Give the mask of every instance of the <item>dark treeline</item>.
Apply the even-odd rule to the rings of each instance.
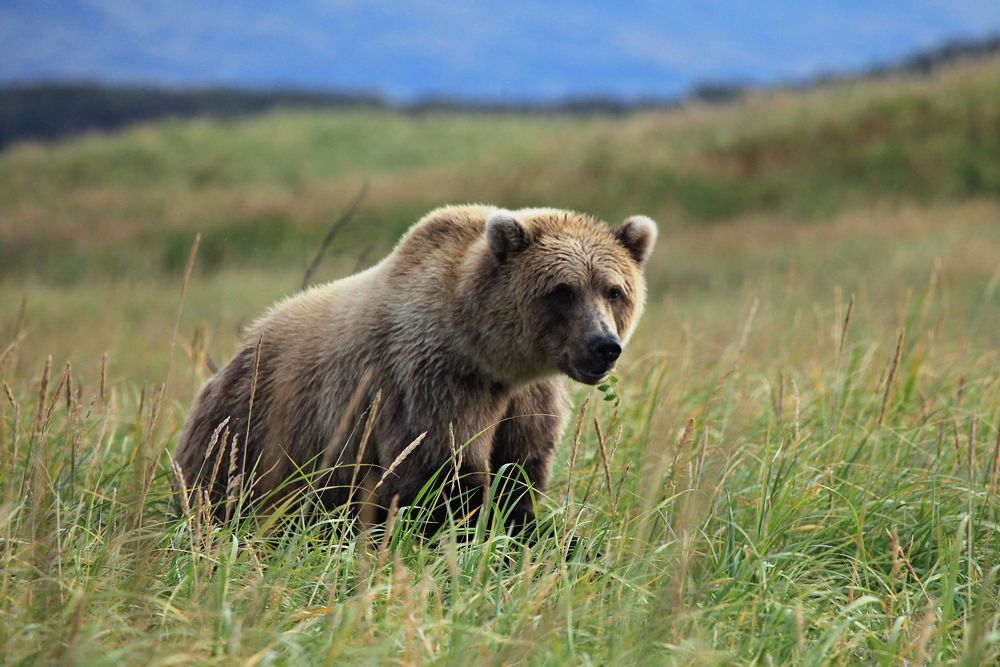
[[[736,82],[715,81],[698,84],[682,97],[629,100],[607,95],[576,97],[553,102],[521,101],[488,102],[458,98],[430,98],[404,105],[394,104],[375,94],[300,90],[256,90],[232,88],[170,89],[150,86],[107,85],[96,83],[46,83],[0,87],[0,149],[22,140],[51,140],[93,130],[110,131],[140,122],[167,117],[202,117],[225,118],[244,116],[277,109],[380,109],[419,114],[440,111],[624,115],[641,110],[671,108],[689,101],[717,104],[738,100],[753,87]],[[960,61],[988,57],[1000,53],[1000,35],[978,40],[957,40],[861,71],[844,74],[823,74],[806,80],[775,86],[801,89],[830,83],[902,74],[927,75],[942,66]]]
[[[875,65],[858,72],[822,74],[801,82],[800,87],[808,87],[843,81],[862,79],[877,79],[899,75],[928,75],[943,66],[993,57],[1000,53],[1000,33],[985,38],[964,40],[953,40],[937,46],[911,54],[900,59]]]
[[[258,113],[280,108],[309,109],[342,108],[382,108],[386,104],[376,95],[287,90],[200,89],[196,90],[173,90],[143,86],[111,86],[87,83],[56,83],[52,84],[17,85],[0,89],[0,148],[23,139],[53,139],[92,130],[113,130],[139,122],[165,117],[234,117]]]
[[[1000,53],[1000,34],[977,40],[955,40],[933,48],[915,53],[896,62],[884,66],[874,67],[867,73],[872,76],[882,76],[901,72],[919,74],[928,74],[940,66],[964,60],[988,57]]]

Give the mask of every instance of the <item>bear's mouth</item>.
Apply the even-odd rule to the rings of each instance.
[[[579,366],[569,363],[569,375],[574,379],[585,384],[592,385],[596,385],[608,375],[613,365],[600,366],[584,365]]]

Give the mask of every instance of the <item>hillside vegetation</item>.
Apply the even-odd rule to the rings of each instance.
[[[280,113],[236,122],[172,121],[50,146],[22,145],[0,153],[0,649],[11,664],[457,664],[989,664],[1000,659],[998,484],[1000,430],[1000,62],[944,70],[932,78],[844,84],[805,93],[771,93],[725,108],[694,107],[621,119],[447,114]],[[360,537],[336,511],[310,523],[297,516],[219,523],[175,508],[168,455],[210,356],[221,363],[236,349],[242,324],[297,287],[327,228],[366,182],[368,190],[357,214],[334,241],[318,278],[331,279],[376,261],[415,218],[441,203],[479,200],[511,207],[541,204],[581,209],[615,222],[641,211],[661,222],[661,240],[649,267],[650,303],[612,388],[575,388],[578,419],[564,440],[542,510],[557,535],[526,548],[475,517],[426,543],[403,521]],[[197,233],[201,243],[188,281],[184,271]],[[470,544],[458,538],[467,526],[479,532]]]
[[[946,73],[934,79],[875,84],[848,84],[803,95],[771,94],[731,107],[638,115],[621,122],[602,118],[432,115],[413,117],[387,113],[277,114],[243,122],[173,121],[109,137],[95,136],[51,149],[27,146],[4,152],[0,161],[0,274],[69,282],[94,274],[118,277],[166,270],[179,272],[194,232],[204,235],[200,268],[210,270],[224,264],[283,265],[308,257],[331,220],[365,181],[371,184],[362,223],[348,230],[351,242],[376,242],[382,252],[416,217],[444,201],[489,201],[514,206],[550,203],[613,217],[630,210],[643,210],[667,222],[716,222],[755,212],[816,219],[869,203],[956,201],[971,197],[1000,198],[1000,62]]]

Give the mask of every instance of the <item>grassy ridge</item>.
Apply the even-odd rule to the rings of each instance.
[[[95,274],[122,277],[182,269],[186,249],[196,231],[203,234],[202,268],[211,269],[234,263],[283,265],[307,257],[330,221],[364,181],[372,184],[362,223],[345,232],[345,247],[373,242],[381,253],[420,214],[444,201],[500,201],[510,206],[550,203],[612,217],[638,209],[664,220],[715,222],[758,212],[820,219],[874,201],[955,201],[970,197],[998,198],[1000,189],[1000,64],[989,63],[940,74],[935,80],[841,87],[800,96],[774,94],[730,108],[639,115],[620,123],[605,119],[433,115],[415,118],[384,113],[280,114],[243,122],[174,122],[149,126],[109,138],[95,137],[52,149],[25,147],[0,156],[0,272],[68,282]]]
[[[366,664],[699,664],[990,663],[998,660],[997,449],[1000,437],[1000,208],[996,196],[997,67],[949,71],[930,81],[885,83],[753,100],[738,108],[695,110],[623,120],[285,115],[232,124],[169,123],[52,148],[22,147],[0,156],[0,561],[0,657],[10,664],[290,664],[347,661]],[[369,547],[333,512],[316,524],[285,516],[286,529],[178,516],[173,507],[168,458],[194,389],[207,373],[205,354],[224,361],[236,348],[241,323],[298,286],[303,268],[327,224],[365,180],[372,190],[356,223],[336,243],[324,277],[346,274],[376,257],[415,216],[446,200],[574,206],[614,219],[643,210],[665,223],[649,272],[651,303],[619,373],[620,405],[578,387],[579,444],[567,433],[541,510],[557,525],[557,538],[525,549],[483,524],[475,544],[459,545],[453,532],[421,544],[402,520]],[[203,233],[203,246],[178,319],[182,270],[195,232]],[[563,558],[570,535],[587,547],[587,558]]]

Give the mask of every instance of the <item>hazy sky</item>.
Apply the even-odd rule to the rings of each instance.
[[[429,1],[289,0],[282,2],[236,2],[229,0],[63,0],[0,0],[0,82],[79,79],[183,85],[289,86],[362,89],[405,99],[434,94],[511,99],[548,99],[597,93],[627,96],[671,96],[702,80],[765,82],[801,77],[822,71],[848,70],[899,56],[956,37],[979,37],[1000,32],[1000,0],[698,0],[615,2],[580,1],[434,2]]]

